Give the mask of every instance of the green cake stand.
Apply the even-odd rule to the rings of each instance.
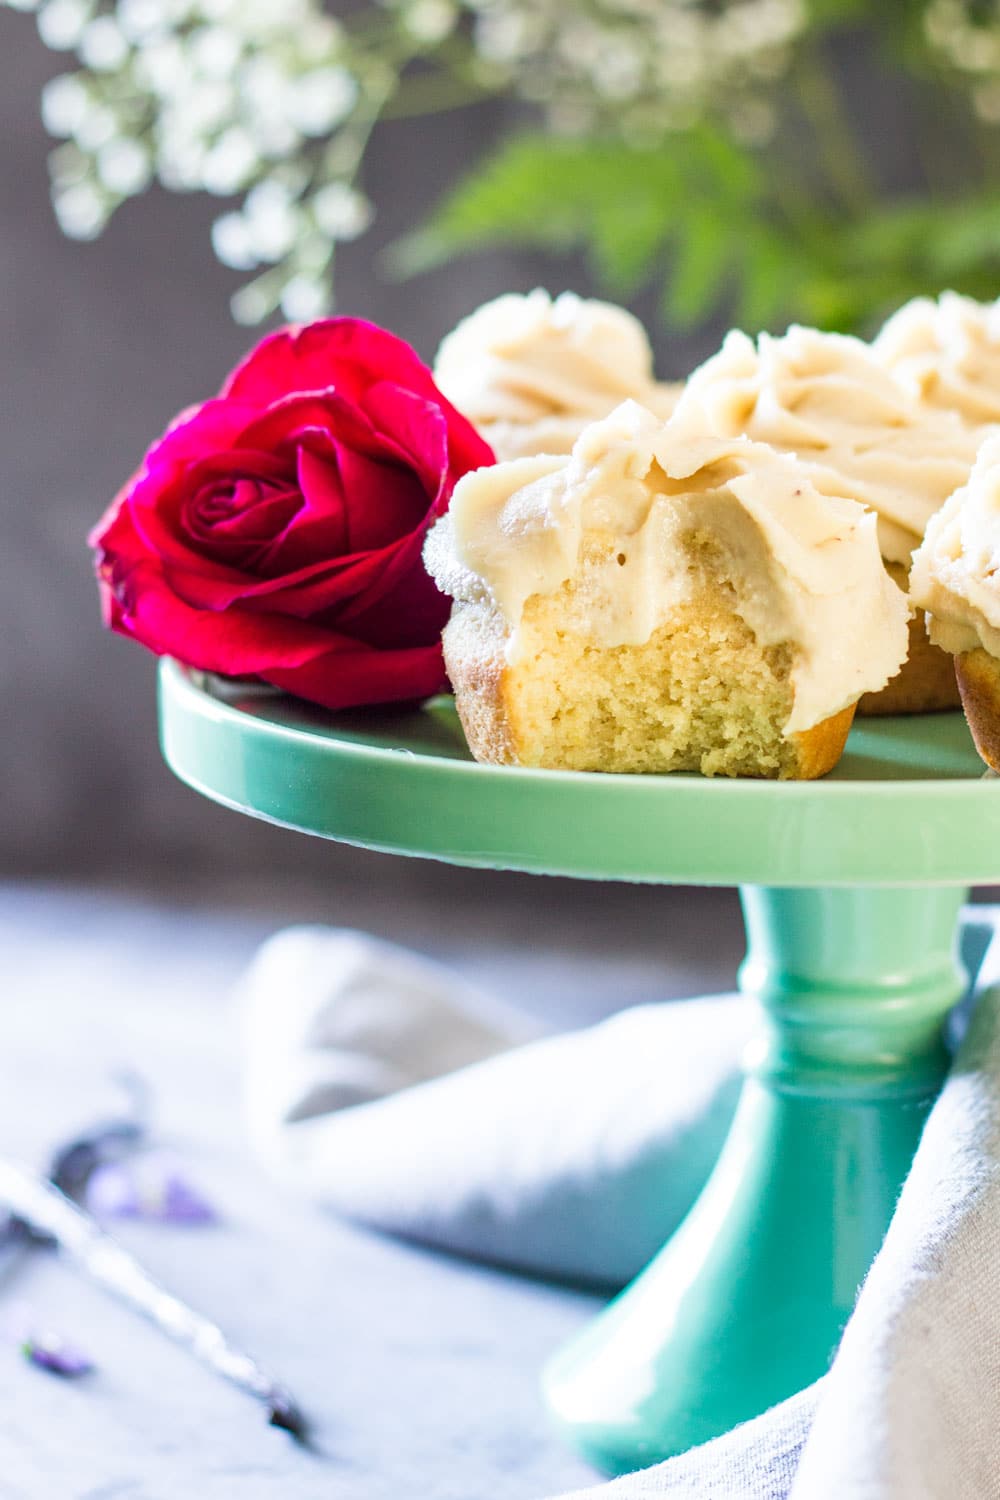
[[[697,1203],[658,1257],[544,1372],[549,1408],[574,1445],[607,1471],[634,1470],[715,1436],[809,1384],[826,1370],[862,1280],[877,1252],[945,1067],[944,1022],[965,981],[957,957],[957,918],[969,885],[1000,882],[1000,780],[983,771],[961,714],[857,721],[840,766],[821,782],[791,783],[583,774],[479,766],[471,761],[450,699],[405,709],[326,714],[270,691],[204,677],[164,661],[160,677],[162,745],[169,766],[193,788],[232,808],[302,831],[398,854],[422,855],[465,865],[624,881],[740,885],[749,943],[739,986],[760,1014],[759,1034],[746,1059],[746,1081],[726,1146]]]

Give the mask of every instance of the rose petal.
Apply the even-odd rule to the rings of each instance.
[[[395,463],[378,462],[346,445],[339,446],[338,455],[342,488],[345,495],[349,552],[358,553],[384,548],[413,531],[424,520],[436,490],[429,496],[412,469]]]
[[[264,339],[226,381],[219,396],[263,406],[292,391],[302,392],[332,390],[354,403],[376,380],[387,379],[433,396],[436,390],[431,372],[408,343],[367,320],[343,317],[317,321],[304,327],[289,326]]]
[[[429,697],[447,688],[441,643],[401,650],[381,650],[350,642],[323,656],[318,656],[298,669],[267,668],[259,674],[264,681],[333,710],[370,704],[412,700]]]
[[[258,413],[253,407],[239,402],[214,399],[197,406],[190,407],[178,415],[158,441],[152,445],[131,484],[141,481],[158,470],[184,468],[205,458],[208,454],[217,454],[238,446],[240,434]]]
[[[233,676],[258,675],[269,662],[297,668],[329,650],[338,638],[332,631],[281,615],[255,615],[236,607],[216,612],[189,606],[165,584],[162,572],[153,561],[116,565],[121,570],[111,583],[103,579],[105,616],[111,628],[130,636],[158,654],[173,655],[190,666]]]
[[[136,505],[126,498],[100,538],[96,560],[98,577],[111,594],[120,594],[124,615],[130,614],[136,588],[141,584],[148,585],[155,579],[163,580],[160,587],[171,587],[191,606],[205,608],[223,608],[234,599],[238,599],[248,583],[246,573],[223,562],[214,562],[192,546],[179,540],[175,528],[153,507]],[[105,602],[105,623],[111,623],[106,595]]]
[[[335,558],[344,552],[347,546],[346,514],[334,449],[331,444],[328,458],[305,448],[299,449],[297,469],[299,484],[300,506],[286,527],[273,532],[269,545],[258,561],[256,571],[267,579],[277,579],[314,564],[318,559]]]
[[[449,450],[447,422],[439,406],[426,398],[386,382],[381,382],[369,389],[364,398],[364,410],[375,431],[391,431],[406,460],[418,474],[427,493],[429,505],[436,498],[449,473]]]

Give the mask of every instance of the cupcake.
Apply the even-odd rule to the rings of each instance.
[[[588,771],[629,772],[695,771],[706,775],[811,778],[829,771],[842,753],[856,702],[891,678],[907,651],[907,601],[882,568],[874,515],[853,500],[821,494],[802,465],[750,439],[684,436],[632,401],[583,431],[570,455],[518,459],[475,471],[458,482],[449,512],[431,531],[424,549],[427,568],[455,602],[444,636],[445,657],[470,749],[481,761]]]
[[[923,544],[914,556],[911,577],[912,601],[926,611],[930,641],[952,654],[963,707],[980,755],[993,770],[1000,770],[1000,433],[986,439],[968,481],[930,521]]]
[[[873,352],[915,399],[928,407],[954,412],[973,429],[1000,422],[1000,301],[984,304],[949,291],[937,299],[917,298],[904,305],[887,322],[872,344]]]
[[[920,543],[930,518],[969,474],[980,439],[954,412],[928,409],[914,398],[861,340],[794,326],[781,339],[762,334],[756,343],[740,332],[729,334],[720,351],[690,376],[672,419],[679,428],[732,434],[743,433],[793,455],[807,466],[811,482],[826,495],[848,496],[871,507],[877,514],[879,543],[889,576],[905,590],[912,552]],[[905,667],[882,692],[865,696],[858,707],[861,713],[909,713],[959,706],[954,677],[948,657],[927,642],[921,619],[914,617]]]
[[[652,351],[641,323],[621,307],[564,292],[554,300],[541,288],[528,295],[506,294],[480,307],[443,340],[434,365],[435,381],[450,401],[472,422],[500,459],[569,452],[584,426],[607,415],[625,399],[636,399],[667,417],[680,387],[659,384],[654,380]]]

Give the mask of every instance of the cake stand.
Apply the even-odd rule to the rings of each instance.
[[[965,982],[957,958],[957,919],[968,885],[1000,881],[1000,781],[983,770],[960,714],[857,721],[841,764],[825,780],[810,783],[569,773],[479,766],[471,761],[450,699],[436,699],[422,707],[329,715],[271,691],[204,677],[164,661],[160,677],[162,745],[169,766],[196,790],[232,808],[302,831],[394,853],[428,856],[463,865],[636,882],[740,885],[749,942],[739,987],[760,1010],[760,1027],[728,1142],[697,1203],[659,1256],[544,1372],[546,1402],[573,1444],[611,1472],[637,1468],[711,1438],[800,1389],[824,1372],[884,1232],[947,1062],[942,1027]]]

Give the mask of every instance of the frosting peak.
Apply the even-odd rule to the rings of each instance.
[[[860,339],[794,326],[780,339],[762,333],[756,342],[739,332],[729,333],[720,351],[691,375],[671,420],[680,429],[733,435],[742,433],[800,458],[806,466],[811,480],[823,494],[848,496],[872,507],[878,513],[880,542],[884,556],[907,564],[932,515],[968,474],[979,442],[954,413],[924,409]]]
[[[643,643],[698,586],[691,562],[691,535],[704,535],[723,556],[725,576],[733,584],[735,608],[764,645],[790,643],[796,648],[792,677],[794,700],[786,734],[810,727],[885,683],[906,656],[907,609],[904,597],[884,572],[875,533],[875,517],[852,500],[820,494],[800,464],[744,437],[689,437],[632,401],[583,431],[570,456],[543,456],[480,469],[459,480],[448,513],[429,535],[424,560],[441,587],[460,599],[490,598],[506,622],[508,658],[517,658],[519,625],[529,597],[555,593],[567,580],[576,583],[567,629],[603,646]]]
[[[501,458],[528,456],[544,451],[566,453],[588,421],[605,417],[625,398],[641,399],[666,415],[673,403],[673,387],[659,387],[654,380],[651,346],[640,322],[624,309],[601,301],[583,299],[568,291],[553,299],[545,290],[538,289],[526,295],[508,293],[486,304],[457,325],[440,346],[434,368],[435,379],[446,396],[481,431]]]
[[[937,300],[917,298],[904,305],[888,320],[872,345],[876,356],[891,370],[913,397],[930,407],[954,411],[966,422],[974,426],[1000,422],[1000,301],[984,304],[947,290]]]

